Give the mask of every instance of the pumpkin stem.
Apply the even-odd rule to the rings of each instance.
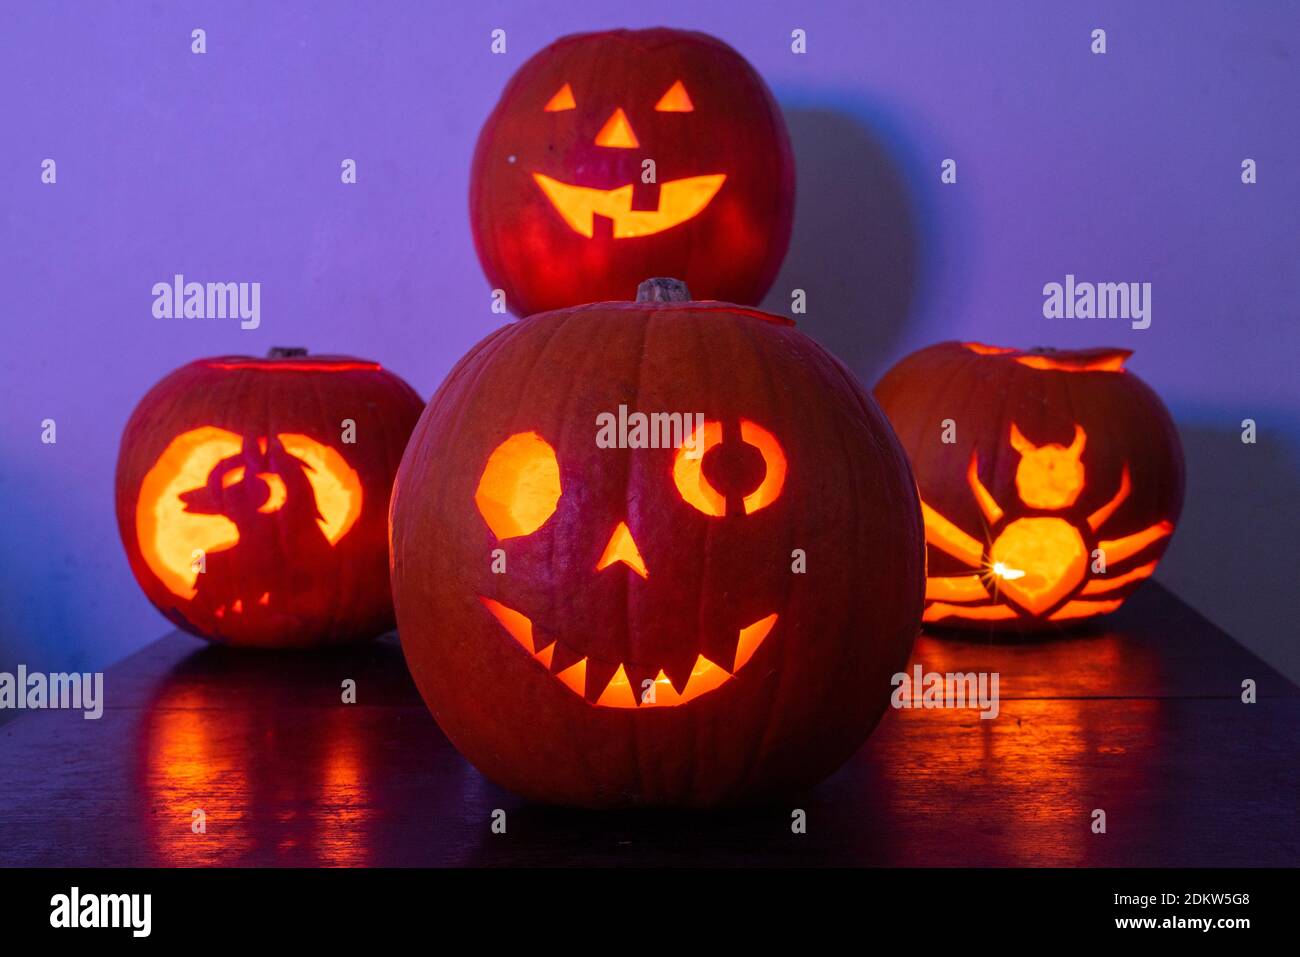
[[[268,352],[267,357],[271,359],[275,359],[297,357],[303,357],[308,354],[308,350],[304,347],[290,347],[272,346]]]
[[[677,302],[690,301],[692,297],[685,283],[675,278],[658,277],[648,279],[640,283],[637,290],[636,302]]]

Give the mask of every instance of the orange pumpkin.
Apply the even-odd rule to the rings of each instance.
[[[701,298],[757,304],[771,284],[786,252],[793,217],[794,167],[786,126],[767,86],[747,61],[728,45],[705,34],[662,28],[584,34],[562,38],[530,58],[510,81],[480,135],[473,159],[470,193],[471,225],[480,260],[492,285],[504,290],[508,307],[518,315],[603,300],[630,300],[645,276],[677,275]]]
[[[923,589],[923,540],[915,488],[902,451],[876,405],[838,361],[780,317],[725,303],[689,301],[679,283],[647,283],[643,301],[603,303],[536,315],[496,331],[458,364],[422,417],[398,473],[391,518],[393,588],[403,648],[416,683],[445,734],[488,777],[532,799],[586,806],[716,804],[790,791],[820,781],[858,748],[882,714],[919,626]]]
[[[198,360],[168,375],[141,400],[124,430],[117,467],[116,498],[119,527],[133,573],[150,600],[173,622],[194,634],[231,645],[301,647],[370,638],[392,627],[392,610],[385,564],[386,510],[393,474],[423,403],[409,385],[374,363],[340,356],[307,357],[304,350],[274,350],[268,359],[233,356]]]
[[[921,494],[929,556],[925,620],[939,626],[1030,629],[1057,627],[1113,611],[1152,573],[1170,540],[1183,500],[1183,459],[1178,437],[1167,410],[1153,391],[1125,366],[1130,350],[1104,348],[1074,351],[1022,350],[947,341],[905,357],[884,375],[874,391],[909,454]]]

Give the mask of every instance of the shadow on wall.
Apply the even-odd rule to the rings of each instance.
[[[40,471],[27,471],[11,461],[0,465],[0,501],[4,501],[4,533],[0,537],[0,672],[13,674],[20,663],[33,672],[82,670],[90,664],[105,664],[87,645],[107,623],[97,619],[96,608],[89,597],[108,566],[119,559],[120,544],[116,540],[96,541],[96,520],[85,512],[84,504],[62,497],[67,490],[51,483]],[[26,712],[0,708],[0,725]]]
[[[1242,444],[1240,430],[1187,422],[1178,425],[1186,457],[1187,491],[1183,514],[1170,547],[1157,576],[1190,604],[1291,679],[1300,684],[1300,646],[1295,639],[1295,623],[1300,614],[1300,592],[1297,587],[1300,512],[1294,503],[1300,477],[1294,427],[1289,434],[1277,425],[1279,416],[1258,416],[1261,431],[1256,445]],[[1242,417],[1219,414],[1222,420],[1239,422]]]
[[[884,141],[856,117],[834,110],[794,108],[785,110],[797,167],[796,213],[789,252],[765,304],[770,311],[789,316],[792,289],[806,290],[808,314],[795,316],[798,327],[836,355],[868,386],[888,363],[913,306],[917,286],[919,238],[908,186]]]

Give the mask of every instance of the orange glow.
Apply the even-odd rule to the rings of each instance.
[[[604,147],[629,149],[639,147],[639,142],[623,109],[620,107],[612,114],[598,133],[595,139],[595,145]]]
[[[565,670],[555,674],[555,678],[580,697],[585,693],[586,675],[586,666],[587,658],[586,656]]]
[[[654,700],[641,701],[642,694],[630,684],[625,664],[620,663],[607,684],[596,698],[594,706],[626,709],[675,706],[687,703],[721,686],[752,659],[777,622],[778,614],[774,613],[739,630],[735,664],[732,672],[699,654],[682,691],[678,693],[661,668],[654,680]],[[548,672],[571,692],[585,699],[587,690],[587,656],[562,671],[552,672],[554,649],[559,642],[554,642],[543,650],[534,652],[531,619],[497,601],[480,596],[480,601],[516,641]]]
[[[740,630],[733,671],[739,671],[750,659],[754,653],[763,642],[774,626],[778,617],[778,613],[774,613]]]
[[[530,654],[535,654],[532,632],[532,623],[528,617],[517,611],[489,598],[481,597],[480,600],[497,619],[511,636]]]
[[[169,591],[186,600],[195,598],[198,569],[193,564],[195,549],[208,553],[231,547],[238,542],[238,530],[234,522],[222,515],[187,512],[179,495],[205,486],[212,471],[220,461],[240,453],[243,439],[234,433],[210,425],[183,433],[172,440],[142,481],[135,510],[137,541],[147,565]]]
[[[930,544],[972,567],[979,567],[983,557],[983,547],[979,541],[970,536],[924,502],[921,502],[926,540]]]
[[[227,722],[212,722],[212,708],[220,706],[218,694],[203,687],[169,683],[159,703],[146,711],[148,731],[144,765],[147,792],[158,813],[146,816],[145,824],[162,863],[169,866],[235,862],[253,846],[252,830],[245,827],[230,828],[226,835],[194,834],[189,827],[193,808],[203,808],[212,820],[247,821],[253,812],[249,783],[246,739],[239,735],[239,746],[232,746]],[[241,724],[249,721],[249,711],[235,710],[229,720]]]
[[[991,597],[977,574],[959,576],[927,578],[925,595],[926,599],[962,602],[983,600]]]
[[[726,515],[726,501],[724,495],[714,488],[703,473],[703,460],[709,451],[722,442],[722,423],[716,420],[705,420],[701,434],[693,433],[690,442],[683,444],[676,452],[673,465],[673,478],[679,492],[687,503],[707,515],[718,517]],[[741,441],[759,451],[764,463],[764,474],[759,486],[741,499],[745,513],[750,514],[769,505],[779,497],[785,481],[787,462],[780,444],[769,431],[749,420],[741,419],[740,424]],[[691,454],[690,448],[696,449],[696,454]]]
[[[656,104],[654,110],[662,112],[690,112],[694,110],[693,104],[681,80],[678,80],[668,89]]]
[[[616,527],[596,567],[598,571],[616,562],[623,562],[644,579],[648,577],[647,569],[626,522],[620,522]]]
[[[1005,620],[1017,617],[1016,612],[1010,607],[1002,605],[969,606],[953,605],[942,602],[934,602],[926,607],[922,617],[924,622],[934,622],[950,617],[955,617],[976,620]]]
[[[678,448],[673,462],[673,478],[678,491],[686,502],[707,515],[718,517],[725,515],[726,505],[724,496],[715,489],[704,476],[702,466],[705,455],[722,441],[722,423],[715,420],[706,420],[702,429],[703,434],[693,433],[691,441]],[[698,454],[691,454],[688,446],[696,450]]]
[[[1140,566],[1127,573],[1118,576],[1107,578],[1097,578],[1089,581],[1081,591],[1080,595],[1091,595],[1102,594],[1112,591],[1132,582],[1143,580],[1150,577],[1154,572],[1158,563],[1153,561],[1145,565]]]
[[[1023,456],[1017,468],[1015,480],[1020,498],[1030,507],[1057,510],[1072,506],[1083,489],[1085,477],[1083,466],[1079,459],[1085,447],[1086,435],[1081,426],[1075,424],[1075,436],[1069,448],[1053,442],[1037,447],[1022,435],[1013,422],[1010,429],[1010,445]]]
[[[1111,516],[1115,511],[1127,498],[1131,491],[1131,480],[1128,466],[1126,463],[1122,469],[1120,484],[1119,488],[1111,500],[1091,514],[1086,520],[1093,531],[1098,530]]]
[[[952,617],[979,620],[999,620],[1017,617],[1016,609],[995,601],[1002,595],[1031,614],[1040,615],[1055,607],[1048,620],[1080,619],[1119,608],[1120,600],[1066,600],[1077,591],[1079,595],[1103,595],[1152,575],[1155,561],[1115,577],[1088,580],[1088,548],[1078,526],[1062,517],[1034,516],[1016,519],[1005,526],[989,548],[986,562],[979,542],[922,501],[927,542],[978,571],[973,575],[927,578],[925,622]],[[1058,511],[1073,505],[1084,488],[1084,471],[1080,458],[1086,443],[1086,432],[1076,424],[1074,439],[1068,448],[1055,443],[1036,447],[1012,423],[1009,443],[1022,456],[1015,477],[1020,498],[1031,507]],[[1173,525],[1166,521],[1124,538],[1098,543],[1110,562],[1119,563],[1172,532]],[[979,479],[977,455],[972,453],[966,480],[989,525],[999,523],[1005,513]],[[1116,495],[1086,519],[1093,532],[1101,528],[1131,494],[1132,484],[1129,469],[1125,463]],[[994,597],[994,605],[957,606],[948,602],[976,602]]]
[[[572,110],[577,106],[570,84],[566,83],[553,96],[544,107],[545,112],[554,112]]]
[[[1016,361],[1025,366],[1040,370],[1052,370],[1070,372],[1102,371],[1111,372],[1122,372],[1127,355],[1111,355],[1092,360],[1078,360],[1070,361],[1055,359],[1045,355],[1025,355],[1016,357]]]
[[[783,487],[786,471],[786,459],[780,445],[772,434],[755,423],[742,418],[740,427],[742,441],[758,449],[765,463],[764,477],[758,488],[743,498],[743,505],[746,514],[750,514],[770,504],[778,498]]]
[[[1049,616],[1049,620],[1055,621],[1088,617],[1113,611],[1120,607],[1123,602],[1122,599],[1100,601],[1074,600],[1068,602]]]
[[[544,524],[555,511],[561,492],[558,463],[553,448],[534,432],[525,432],[512,435],[495,448],[489,457],[475,494],[475,503],[493,534],[500,540],[531,534]]]
[[[662,669],[654,680],[654,698],[643,700],[631,686],[624,667],[621,663],[609,683],[596,701],[596,705],[601,707],[630,708],[670,707],[684,704],[720,686],[732,676],[727,671],[699,654],[685,686],[679,695]]]
[[[975,342],[963,343],[963,347],[972,352],[982,355],[1001,355],[1011,353],[1017,351],[1013,349],[988,345]]]
[[[600,707],[627,708],[634,708],[638,707],[637,697],[630,684],[624,666],[620,664],[607,686],[597,700],[596,705]]]
[[[282,478],[274,473],[266,472],[259,472],[256,477],[267,484],[269,491],[267,501],[257,508],[258,512],[266,514],[274,512],[281,508],[287,499],[287,488]],[[237,471],[243,472],[242,467]]]
[[[1018,349],[994,346],[975,342],[966,342],[961,345],[969,351],[983,356],[996,356],[1011,355],[1015,361],[1027,367],[1042,371],[1085,372],[1124,372],[1124,364],[1131,352],[1127,350],[1099,349],[1060,353],[1044,352],[1022,352]]]
[[[330,544],[335,544],[349,531],[361,514],[363,497],[360,478],[338,451],[302,434],[285,433],[276,435],[283,448],[290,454],[307,464],[306,476],[312,488],[319,516],[318,523]],[[281,504],[283,501],[283,481],[276,477],[281,489]]]
[[[972,453],[968,468],[967,477],[968,483],[988,523],[993,524],[999,521],[1003,515],[1003,511],[996,501],[983,484],[978,475],[978,459],[976,451],[972,449]]]
[[[658,210],[632,210],[633,184],[606,190],[572,185],[535,172],[533,178],[559,214],[572,229],[587,238],[594,237],[594,216],[599,215],[613,221],[613,238],[632,238],[656,234],[692,219],[706,208],[722,186],[726,178],[725,174],[712,174],[667,181],[660,184]]]
[[[990,548],[990,558],[998,590],[1007,594],[1019,604],[1033,613],[1040,614],[1071,593],[1084,578],[1087,570],[1087,550],[1078,529],[1062,518],[1048,517],[1019,518],[1006,526]]]
[[[1115,540],[1101,541],[1098,546],[1104,551],[1108,563],[1118,563],[1136,554],[1152,543],[1172,533],[1173,529],[1172,523],[1165,520],[1136,533]]]
[[[195,549],[207,554],[234,546],[239,540],[238,527],[225,514],[189,512],[180,495],[204,488],[214,468],[223,460],[242,454],[243,445],[240,435],[207,425],[184,433],[172,441],[143,480],[136,507],[137,538],[145,561],[169,591],[186,600],[195,598],[198,569],[193,567]],[[278,436],[285,449],[309,466],[304,470],[315,495],[319,522],[331,545],[347,532],[360,514],[362,495],[360,479],[337,452],[305,436],[288,434]],[[268,499],[257,510],[269,514],[283,506],[288,494],[283,478],[271,472],[258,472],[257,477],[268,485]],[[220,485],[228,489],[246,479],[245,466],[234,466],[221,476]],[[265,450],[266,438],[260,437],[258,446]]]

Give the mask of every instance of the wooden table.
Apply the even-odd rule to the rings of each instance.
[[[779,806],[710,813],[588,813],[528,805],[485,781],[442,737],[411,683],[395,639],[324,655],[238,654],[173,632],[105,673],[106,711],[100,721],[85,721],[79,712],[33,712],[0,726],[0,865],[267,865],[752,864],[1197,866],[1300,864],[1300,695],[1296,687],[1153,582],[1100,629],[1028,643],[922,636],[913,657],[928,671],[997,671],[1001,677],[1001,717],[992,721],[958,710],[893,710],[850,763],[816,790]],[[341,704],[341,682],[356,679],[358,703]],[[807,812],[807,834],[791,833],[791,809]],[[1257,682],[1259,703],[1242,703],[1241,682]],[[1107,833],[1092,833],[1092,811],[1106,810]],[[494,808],[506,811],[506,834],[489,828]],[[206,834],[191,829],[195,808],[205,815]]]

